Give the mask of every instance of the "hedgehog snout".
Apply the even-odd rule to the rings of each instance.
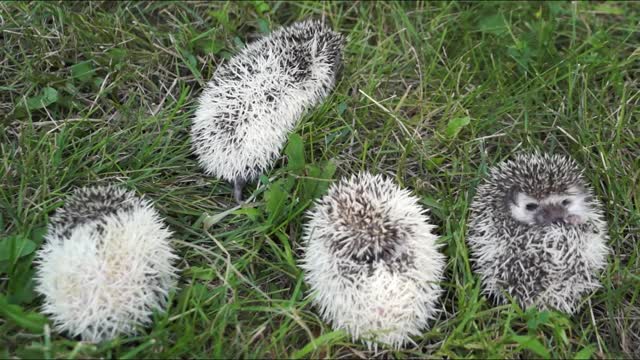
[[[554,204],[545,206],[536,214],[536,221],[540,224],[564,224],[567,215],[567,211],[563,206]]]

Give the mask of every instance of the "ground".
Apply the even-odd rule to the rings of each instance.
[[[416,193],[430,213],[448,260],[438,318],[408,348],[398,351],[383,349],[379,355],[397,357],[640,357],[640,112],[640,5],[633,2],[562,2],[540,3],[441,2],[265,3],[260,1],[235,3],[0,2],[0,353],[0,357],[152,358],[165,357],[369,357],[365,347],[322,322],[308,299],[302,272],[297,266],[304,213],[329,182],[362,169],[385,174]],[[535,149],[574,156],[605,205],[612,252],[601,278],[602,288],[585,299],[577,315],[519,309],[514,305],[495,306],[482,294],[478,277],[471,269],[465,237],[469,204],[487,168],[518,151]],[[33,255],[42,242],[48,219],[74,187],[110,183],[119,184],[153,201],[174,232],[182,279],[167,312],[155,314],[154,324],[139,335],[96,345],[70,340],[50,329],[38,311],[41,300],[33,291]],[[197,97],[217,66],[248,43],[278,27],[309,17],[321,18],[348,37],[341,76],[333,95],[302,118],[281,161],[246,192],[254,198],[242,207],[235,206],[230,185],[204,175],[191,152],[188,132]]]

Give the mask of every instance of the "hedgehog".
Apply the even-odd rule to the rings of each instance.
[[[114,186],[100,186],[76,189],[50,219],[44,245],[38,252],[36,259],[36,291],[44,297],[42,311],[51,318],[57,331],[94,343],[110,340],[121,334],[126,335],[136,334],[139,327],[150,324],[153,311],[161,311],[165,308],[169,294],[175,287],[177,271],[173,264],[177,257],[170,243],[171,234],[157,212],[148,201],[137,197],[133,193]]]
[[[319,310],[321,317],[335,328],[345,330],[354,341],[359,340],[365,343],[369,350],[374,349],[381,343],[396,349],[413,342],[409,336],[419,335],[436,313],[436,301],[441,293],[440,282],[445,262],[437,244],[437,236],[433,234],[426,211],[418,203],[419,199],[387,178],[364,172],[332,185],[325,196],[319,200],[307,214],[309,220],[304,227],[302,250],[304,254],[299,262],[311,291],[312,301]]]
[[[507,160],[492,168],[487,178],[478,188],[470,209],[467,238],[475,268],[481,277],[485,292],[499,303],[506,303],[513,299],[521,308],[536,307],[541,310],[552,309],[572,314],[578,309],[581,297],[599,287],[598,272],[604,268],[609,250],[607,246],[608,235],[601,204],[584,178],[582,171],[574,160],[567,156],[536,153],[518,153],[513,160]]]
[[[234,196],[237,202],[242,202],[242,190],[246,183],[253,181],[272,166],[279,155],[290,131],[296,126],[305,111],[321,102],[330,92],[335,85],[337,74],[340,68],[344,39],[342,35],[333,31],[318,20],[306,20],[278,30],[269,35],[246,46],[241,52],[219,67],[201,95],[192,123],[191,136],[193,150],[206,174],[226,180],[234,185]]]

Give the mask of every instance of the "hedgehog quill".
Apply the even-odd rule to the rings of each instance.
[[[540,309],[552,308],[569,313],[575,312],[583,295],[599,287],[598,274],[606,265],[608,235],[601,204],[596,198],[575,161],[565,156],[534,153],[517,155],[513,160],[508,160],[491,169],[488,178],[479,187],[472,203],[468,229],[468,241],[474,260],[476,269],[481,276],[486,292],[503,304],[510,296],[522,307],[536,306]]]
[[[250,44],[232,59],[218,68],[200,98],[191,129],[192,147],[206,173],[233,183],[235,200],[241,202],[243,185],[254,180],[272,165],[279,156],[288,134],[296,125],[306,110],[322,101],[333,89],[341,62],[344,39],[342,35],[330,29],[320,21],[308,20],[282,28],[263,38]]]
[[[418,199],[388,179],[365,172],[332,185],[328,192],[309,213],[303,236],[304,254],[301,265],[305,272],[305,277],[313,293],[314,304],[320,309],[320,315],[336,329],[344,329],[355,339],[361,340],[371,349],[377,349],[378,342],[397,348],[411,342],[410,336],[419,335],[436,312],[435,305],[441,291],[439,284],[443,271],[445,261],[436,244],[437,236],[431,233],[434,226],[429,224],[425,211],[418,203]]]
[[[83,341],[98,342],[111,339],[121,334],[127,335],[134,334],[139,326],[149,325],[153,310],[161,310],[165,307],[169,291],[174,287],[176,280],[176,270],[172,264],[177,257],[169,243],[171,233],[166,227],[156,210],[145,200],[138,198],[132,193],[116,187],[104,186],[79,189],[73,193],[51,219],[43,248],[38,252],[37,261],[36,291],[44,296],[43,312],[51,317],[58,331],[81,337]]]

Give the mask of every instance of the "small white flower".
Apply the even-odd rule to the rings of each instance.
[[[233,183],[235,197],[239,201],[244,183],[252,181],[271,166],[278,157],[289,132],[294,128],[306,110],[322,101],[334,86],[344,43],[343,36],[333,31],[318,21],[308,20],[282,28],[263,38],[250,44],[230,60],[219,67],[201,95],[191,131],[193,149],[206,173]]]
[[[98,342],[111,339],[120,334],[134,334],[139,326],[149,325],[153,311],[164,309],[169,291],[176,285],[176,270],[172,264],[177,257],[174,253],[170,244],[171,233],[164,224],[158,213],[147,201],[137,198],[134,194],[115,187],[95,187],[76,190],[50,220],[45,243],[38,253],[37,262],[36,290],[44,296],[43,312],[51,318],[58,331],[81,337],[83,341]]]
[[[398,348],[411,341],[410,336],[419,335],[436,312],[435,304],[441,292],[439,284],[445,263],[443,255],[438,251],[437,236],[431,233],[434,226],[429,224],[426,212],[418,203],[418,199],[396,185],[391,180],[365,173],[361,173],[331,186],[328,192],[307,215],[309,219],[304,232],[304,255],[301,266],[305,271],[305,277],[313,292],[314,303],[320,310],[320,315],[336,329],[344,329],[354,338],[365,342],[369,348],[377,348],[377,341]]]
[[[503,304],[510,296],[522,307],[536,306],[541,309],[551,308],[570,313],[576,312],[582,296],[599,287],[598,274],[606,265],[608,235],[600,201],[595,197],[575,161],[565,156],[534,153],[517,155],[513,160],[503,162],[491,169],[489,176],[478,188],[472,204],[468,227],[468,242],[476,270],[481,276],[486,292]]]

